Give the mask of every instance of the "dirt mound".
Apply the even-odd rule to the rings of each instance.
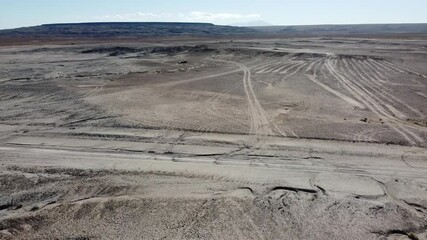
[[[140,52],[145,50],[143,49],[138,48],[122,47],[99,47],[101,48],[97,48],[85,50],[81,51],[81,53],[86,54],[91,54],[95,53],[104,54],[108,54],[111,56],[115,56],[127,54],[131,53],[135,53]]]
[[[199,45],[195,46],[182,46],[160,47],[156,47],[148,48],[150,47],[143,48],[121,47],[100,47],[96,48],[88,49],[81,51],[82,54],[91,54],[95,53],[102,54],[107,54],[110,56],[116,56],[128,54],[133,53],[156,54],[162,54],[173,55],[185,52],[206,53],[214,51],[215,50],[210,48],[206,45]]]
[[[215,50],[210,48],[206,45],[198,45],[196,46],[183,46],[163,47],[155,47],[148,51],[151,53],[166,54],[167,54],[171,55],[180,53],[185,52],[207,53],[210,52],[211,52]]]

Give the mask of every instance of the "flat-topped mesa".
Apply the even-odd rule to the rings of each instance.
[[[252,34],[257,32],[256,30],[242,27],[226,26],[216,25],[209,23],[193,23],[171,22],[90,22],[88,23],[69,23],[47,24],[31,27],[27,27],[0,31],[0,36],[21,37],[38,37],[61,38],[87,38],[134,37],[151,37],[174,36],[216,36],[233,35]]]
[[[127,26],[132,25],[139,26],[143,25],[150,26],[159,26],[164,25],[173,26],[171,25],[180,26],[215,26],[215,25],[211,23],[193,22],[85,22],[81,23],[59,23],[43,24],[39,26],[94,26],[99,26],[108,25],[113,26],[111,25],[118,26]]]

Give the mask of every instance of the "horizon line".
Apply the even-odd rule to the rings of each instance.
[[[200,22],[170,21],[113,21],[109,22],[103,21],[97,21],[89,22],[82,21],[84,22],[59,22],[45,23],[34,25],[29,25],[12,28],[0,28],[0,31],[5,30],[13,30],[22,28],[37,27],[51,25],[56,25],[79,24],[135,24],[142,23],[159,24],[157,23],[164,24],[206,24],[220,26],[224,26],[247,27],[280,27],[301,26],[334,26],[357,25],[408,25],[423,24],[427,24],[427,22],[400,22],[380,23],[382,22],[376,23],[327,23],[305,24],[272,24],[268,25],[248,26],[240,26],[236,24],[218,24],[207,22]]]

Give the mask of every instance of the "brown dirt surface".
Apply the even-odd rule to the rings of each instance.
[[[84,41],[42,40],[36,43],[5,41],[0,49],[0,239],[328,239],[427,239],[427,68],[427,39],[418,37],[333,37],[287,38],[266,36],[262,38],[172,38],[120,41],[96,40]]]

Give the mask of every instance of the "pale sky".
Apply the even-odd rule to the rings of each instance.
[[[344,24],[377,23],[427,23],[427,0],[354,0],[350,1],[338,0],[210,0],[0,0],[0,29],[39,25],[47,23],[86,22],[139,21],[154,21],[207,22],[224,25],[237,23],[252,22],[261,20],[276,25]]]

